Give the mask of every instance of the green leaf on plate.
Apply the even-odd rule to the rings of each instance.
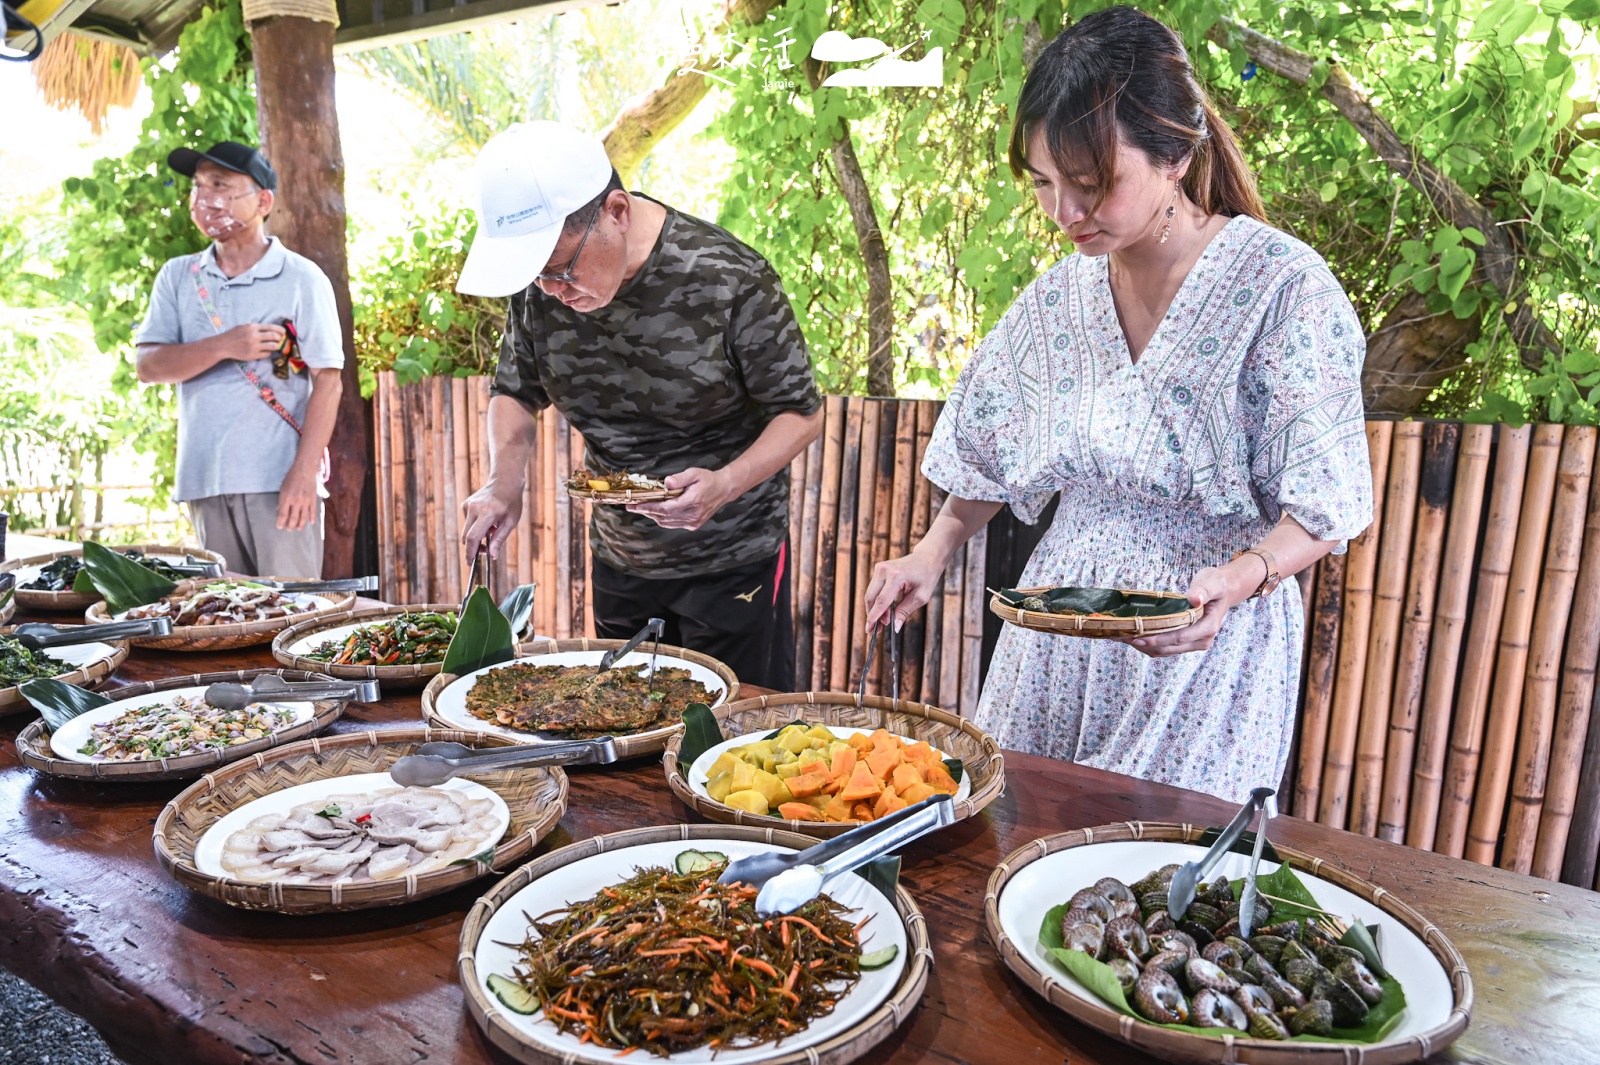
[[[474,590],[461,614],[456,631],[449,645],[442,667],[443,672],[460,676],[488,666],[513,659],[515,655],[510,623],[497,607],[487,589],[480,587]]]
[[[172,593],[177,587],[176,583],[97,543],[85,542],[83,546],[84,573],[88,574],[95,590],[105,597],[110,613],[114,615],[152,603]]]
[[[892,855],[887,857],[877,859],[856,870],[866,880],[893,902],[901,862],[898,856]]]
[[[21,685],[18,690],[33,707],[38,710],[52,731],[58,730],[76,717],[90,710],[110,704],[113,700],[107,697],[55,679],[37,679]]]
[[[87,569],[80,566],[70,590],[74,593],[83,594],[99,594]]]
[[[964,766],[961,760],[957,758],[946,758],[943,761],[954,782],[958,785],[960,784],[964,770]]]
[[[681,713],[685,728],[678,756],[680,771],[687,776],[688,768],[707,750],[723,742],[725,738],[711,709],[704,703],[692,703]]]
[[[514,639],[519,638],[528,626],[534,608],[536,583],[527,583],[512,590],[500,604],[499,610],[507,618]]]

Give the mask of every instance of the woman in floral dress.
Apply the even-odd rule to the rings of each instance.
[[[1203,616],[1185,629],[1122,641],[1089,640],[1006,626],[990,666],[975,722],[1005,746],[1241,800],[1256,786],[1276,786],[1287,760],[1296,711],[1304,621],[1299,587],[1290,577],[1360,533],[1372,519],[1372,491],[1359,382],[1366,338],[1347,298],[1317,252],[1264,222],[1260,199],[1231,132],[1206,99],[1176,33],[1132,8],[1111,8],[1080,20],[1045,47],[1023,86],[1011,146],[1011,167],[1034,182],[1039,204],[1078,249],[1026,288],[965,368],[933,434],[922,471],[951,494],[925,538],[906,557],[879,564],[867,593],[869,627],[888,617],[895,625],[928,600],[951,554],[1005,504],[1030,523],[1059,491],[1057,515],[1018,584],[1184,590]]]

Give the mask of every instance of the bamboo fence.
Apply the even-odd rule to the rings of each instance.
[[[1600,650],[1600,477],[1594,476],[1596,432],[1587,429],[1373,421],[1367,428],[1375,485],[1375,522],[1344,554],[1324,557],[1309,584],[1303,700],[1286,808],[1348,830],[1590,887],[1600,864],[1600,715],[1595,679]],[[854,692],[866,663],[864,595],[877,562],[902,555],[925,534],[945,495],[918,473],[941,403],[828,396],[822,434],[790,466],[790,540],[798,688]],[[487,378],[433,379],[401,388],[385,373],[375,398],[383,596],[394,603],[455,601],[463,590],[460,505],[487,477]],[[583,439],[553,410],[540,414],[521,522],[491,571],[495,594],[537,580],[536,629],[559,638],[593,634],[588,585],[588,505],[561,492],[558,482],[583,460]],[[981,690],[987,547],[982,531],[953,556],[928,606],[907,620],[899,637],[899,696],[971,715]],[[865,688],[887,696],[895,683],[882,640]]]

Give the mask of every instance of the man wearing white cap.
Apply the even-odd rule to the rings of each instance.
[[[514,126],[485,145],[477,160],[480,194],[478,231],[457,287],[461,292],[512,298],[489,409],[490,479],[464,503],[468,547],[487,540],[496,555],[520,517],[537,411],[553,403],[585,436],[587,467],[659,477],[684,494],[667,502],[591,508],[592,588],[597,633],[604,638],[629,638],[653,616],[668,620],[666,640],[722,659],[746,682],[790,691],[794,667],[787,556],[788,464],[821,429],[821,404],[799,327],[776,274],[762,257],[723,229],[623,187],[599,140],[550,121]]]

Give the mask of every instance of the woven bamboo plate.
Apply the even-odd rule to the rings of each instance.
[[[580,862],[626,850],[640,850],[641,860],[622,862],[631,871],[632,865],[656,865],[678,848],[707,845],[735,857],[771,848],[802,849],[815,841],[793,833],[750,827],[707,825],[676,825],[641,828],[593,837],[557,850],[517,870],[476,902],[463,924],[458,957],[458,975],[471,1015],[496,1047],[529,1065],[573,1065],[578,1062],[610,1063],[618,1057],[614,1050],[578,1045],[536,1016],[522,1017],[509,1014],[487,988],[488,973],[500,970],[491,955],[503,957],[507,951],[494,949],[496,940],[506,943],[495,916],[521,891]],[[903,885],[897,886],[892,907],[903,923],[905,962],[885,999],[841,1031],[827,1033],[805,1046],[805,1031],[788,1038],[780,1045],[716,1051],[714,1060],[732,1065],[758,1061],[763,1065],[840,1065],[858,1058],[890,1036],[898,1026],[910,1018],[925,989],[933,960],[924,917]],[[671,1054],[666,1061],[712,1061],[712,1051],[700,1050]],[[559,904],[552,895],[552,905],[531,909],[522,901],[511,914],[521,926],[523,911],[535,914]],[[586,891],[560,900],[569,903],[592,892]],[[861,882],[861,891],[877,891]],[[841,1013],[851,999],[841,999]],[[865,991],[859,984],[851,995]]]
[[[1199,607],[1193,607],[1178,613],[1149,617],[1116,618],[1116,617],[1023,610],[1006,605],[997,595],[991,595],[989,607],[992,613],[1011,624],[1041,632],[1090,638],[1122,638],[1154,634],[1185,627],[1197,621],[1203,613]],[[1187,600],[1185,595],[1169,592],[1122,590],[1131,594],[1147,595],[1165,599]],[[1040,594],[1054,589],[1048,587],[1014,589],[1025,594]]]
[[[1253,1065],[1390,1065],[1421,1060],[1441,1051],[1466,1030],[1473,1003],[1473,987],[1465,962],[1441,930],[1387,891],[1317,857],[1278,846],[1279,855],[1300,873],[1323,907],[1383,927],[1384,963],[1405,989],[1407,1003],[1396,1028],[1381,1042],[1369,1044],[1272,1041],[1232,1035],[1207,1036],[1164,1028],[1118,1012],[1044,958],[1037,944],[1040,925],[1048,908],[1070,898],[1075,891],[1109,875],[1129,882],[1171,861],[1198,860],[1206,850],[1197,843],[1205,829],[1195,825],[1131,822],[1049,835],[1010,853],[991,876],[985,899],[985,926],[1003,961],[1024,983],[1076,1020],[1164,1061]],[[1242,875],[1249,858],[1230,852],[1216,872],[1234,879]],[[1277,868],[1277,863],[1263,861],[1262,873]]]
[[[101,596],[97,593],[30,591],[18,587],[16,600],[21,606],[31,610],[76,612],[84,610],[100,600]],[[227,561],[221,554],[197,548],[188,548],[165,545],[138,544],[116,550],[137,550],[144,554],[159,556],[166,560],[182,561],[186,554],[194,556],[197,560],[217,563],[226,569]],[[20,584],[37,576],[35,570],[61,557],[83,555],[81,547],[0,563],[0,571],[18,571]],[[21,573],[28,570],[28,575],[24,578]]]
[[[567,493],[572,497],[602,504],[619,505],[666,501],[683,495],[686,489],[651,489],[604,491],[566,486]]]
[[[0,603],[0,625],[3,625],[10,621],[16,610],[16,605],[15,596],[7,598],[3,603]]]
[[[899,736],[925,741],[948,757],[960,758],[971,793],[953,802],[956,820],[973,816],[1005,792],[1004,758],[997,742],[968,721],[940,709],[920,703],[834,692],[810,692],[760,696],[712,709],[725,737],[746,736],[752,741],[794,721],[871,730],[881,727]],[[719,803],[691,785],[687,777],[690,767],[679,764],[682,731],[670,738],[662,761],[669,787],[677,797],[698,814],[723,823],[786,829],[819,838],[834,837],[859,826],[859,822],[823,822],[795,821],[769,815],[757,815]]]
[[[559,821],[567,806],[568,778],[559,767],[525,768],[475,776],[471,779],[497,793],[510,808],[510,828],[495,847],[490,863],[473,860],[393,880],[353,882],[320,886],[255,883],[203,873],[195,866],[195,849],[205,832],[231,810],[267,794],[318,779],[387,771],[394,762],[430,741],[452,741],[474,746],[506,746],[505,740],[482,733],[418,728],[387,730],[309,739],[260,754],[205,775],[166,805],[155,825],[154,844],[157,860],[181,885],[237,908],[295,914],[337,912],[399,904],[429,897],[522,862]]]
[[[51,746],[51,731],[42,719],[30,723],[17,738],[17,750],[23,762],[35,771],[53,776],[87,780],[148,782],[192,779],[214,767],[300,740],[326,728],[343,714],[344,702],[316,702],[312,716],[281,731],[225,749],[152,761],[124,762],[82,762],[60,757]],[[101,693],[113,699],[115,705],[143,702],[151,695],[191,687],[198,687],[221,682],[249,683],[256,675],[273,674],[290,681],[324,680],[322,675],[290,670],[257,669],[201,674],[122,686]]]
[[[46,649],[43,654],[77,667],[52,679],[92,690],[115,670],[129,655],[128,641],[101,641],[88,644],[71,645]],[[21,694],[18,686],[0,688],[0,713],[30,709],[31,706]],[[13,627],[0,628],[0,636],[14,631]]]
[[[354,592],[316,593],[292,593],[327,604],[311,612],[249,622],[208,626],[174,626],[169,636],[136,637],[131,642],[138,647],[152,649],[197,652],[228,650],[270,643],[276,634],[291,624],[318,618],[342,616],[353,610],[356,599]],[[114,620],[104,600],[93,603],[84,614],[90,624]],[[179,582],[175,594],[185,594],[210,581],[205,579]]]
[[[315,615],[281,630],[272,640],[272,656],[286,667],[315,671],[346,679],[378,679],[387,688],[421,685],[442,671],[442,663],[375,666],[333,664],[309,657],[304,653],[322,641],[332,638],[331,630],[346,630],[410,612],[452,613],[459,611],[459,603],[366,608],[341,616]]]
[[[477,728],[516,743],[551,742],[546,736],[471,718],[463,708],[453,711],[439,706],[441,693],[456,682],[470,679],[442,673],[430,680],[422,695],[421,704],[425,721],[436,728]],[[536,640],[519,644],[516,662],[547,655],[564,655],[559,664],[596,667],[605,651],[620,648],[627,641],[580,638],[560,640]],[[698,667],[720,680],[724,691],[714,699],[713,709],[730,703],[737,698],[740,685],[734,672],[722,662],[693,650],[661,644],[658,665],[681,667],[686,663]],[[679,721],[667,726],[615,737],[619,758],[624,759],[665,751],[671,737],[683,729]],[[636,667],[649,659],[648,645],[619,660],[615,668]]]

